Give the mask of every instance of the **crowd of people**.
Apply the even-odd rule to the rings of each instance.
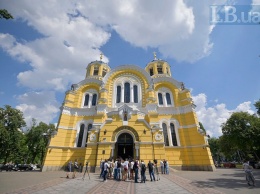
[[[150,181],[156,181],[160,180],[159,173],[159,169],[157,160],[149,161],[146,165],[143,160],[137,160],[139,159],[134,160],[132,159],[128,160],[127,157],[124,161],[122,158],[119,158],[114,161],[113,159],[111,160],[106,160],[108,159],[102,160],[101,158],[100,165],[100,178],[103,178],[104,183],[105,182],[109,179],[113,179],[119,181],[134,180],[135,184],[136,183],[140,182],[138,181],[139,179],[141,183],[145,183],[147,179],[146,176],[146,169],[148,169],[148,172],[150,177]],[[169,164],[167,160],[161,160],[160,163],[160,168],[161,174],[169,174]]]
[[[156,181],[160,180],[159,174],[169,174],[169,164],[167,160],[161,160],[159,164],[158,164],[157,160],[149,161],[147,164],[142,160],[127,159],[127,157],[124,161],[122,158],[119,158],[114,161],[113,159],[108,159],[102,160],[101,158],[100,165],[100,175],[99,177],[103,179],[104,183],[108,179],[115,180],[119,181],[134,180],[135,183],[142,182],[140,183],[145,183],[147,179],[146,176],[146,170],[147,170],[150,177],[150,181]],[[79,165],[77,160],[75,160],[74,163],[71,161],[68,162],[67,167],[66,166],[67,170],[66,178],[76,178],[77,171],[78,172],[82,173],[82,167],[81,162]]]

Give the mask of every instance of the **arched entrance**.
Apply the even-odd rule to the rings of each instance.
[[[116,147],[117,153],[116,158],[120,157],[124,159],[129,158],[133,158],[134,154],[134,148],[133,137],[128,133],[121,133],[117,139]]]

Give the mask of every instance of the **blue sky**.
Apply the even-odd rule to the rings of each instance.
[[[26,121],[29,127],[32,118],[48,123],[53,123],[57,122],[60,107],[65,95],[65,91],[69,89],[71,84],[80,82],[84,77],[86,64],[98,59],[101,51],[104,55],[104,61],[108,62],[111,68],[126,64],[132,64],[145,67],[147,63],[153,59],[153,52],[157,52],[157,57],[167,61],[171,66],[172,75],[176,80],[184,82],[186,87],[190,89],[195,103],[197,106],[196,111],[199,119],[212,137],[221,135],[221,123],[225,122],[232,112],[241,111],[247,111],[251,114],[255,113],[254,102],[260,98],[260,83],[259,79],[260,65],[260,50],[259,46],[260,36],[260,25],[210,25],[210,5],[259,5],[260,1],[226,1],[222,0],[204,1],[179,0],[173,1],[167,0],[159,2],[154,0],[134,1],[122,1],[118,0],[104,1],[99,0],[65,1],[34,1],[25,0],[15,1],[3,0],[0,4],[0,9],[6,9],[16,18],[12,20],[0,19],[0,106],[10,105],[23,111]],[[248,13],[252,7],[245,6],[243,12]]]

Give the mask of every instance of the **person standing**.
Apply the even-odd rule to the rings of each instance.
[[[146,169],[146,166],[143,160],[141,160],[141,183],[145,183],[146,179],[145,173]]]
[[[117,163],[117,180],[120,181],[121,179],[121,159],[119,159]]]
[[[129,178],[129,172],[130,174],[129,166],[129,162],[127,157],[124,163],[126,168],[127,168],[126,175],[126,180],[130,179]]]
[[[252,173],[252,170],[251,170],[253,167],[249,165],[249,161],[245,160],[244,159],[243,168],[246,175],[247,184],[250,186],[251,186],[250,182],[252,182],[253,186],[255,186],[255,179]]]
[[[136,162],[135,160],[133,168],[135,175],[135,183],[138,183],[137,178],[138,180],[138,172],[139,168],[138,164],[138,160],[136,158]]]
[[[154,174],[156,174],[157,181],[161,179],[159,177],[159,172],[157,164],[157,160],[155,158],[154,160]]]
[[[112,165],[112,161],[110,160],[108,160],[108,165],[109,167],[108,172],[108,176],[110,180],[112,177],[112,171],[113,173],[112,169],[113,171]]]
[[[107,182],[107,175],[109,167],[107,160],[108,159],[105,159],[104,163],[103,167],[104,165],[103,177],[103,181],[106,182]]]
[[[150,176],[151,181],[155,181],[154,170],[154,164],[150,161],[149,160],[148,167],[148,168]]]
[[[76,178],[76,174],[79,168],[77,160],[77,158],[74,163],[73,170],[73,177],[71,178]]]
[[[134,176],[133,177],[134,172],[133,168],[134,164],[134,160],[132,159],[130,163],[130,180],[131,180],[135,179],[133,178]]]
[[[164,174],[166,174],[166,160],[164,158]]]
[[[67,169],[66,178],[70,178],[69,177],[72,171],[72,161],[69,161],[67,165]]]
[[[114,180],[117,180],[117,164],[118,160],[116,158],[116,161],[114,163]]]
[[[161,174],[164,174],[164,163],[162,159],[160,162],[161,172]]]
[[[166,161],[166,174],[169,174],[169,164],[167,160]]]
[[[100,169],[101,171],[100,170],[101,174],[100,172],[100,179],[103,175],[104,169],[104,163],[106,162],[101,159]]]

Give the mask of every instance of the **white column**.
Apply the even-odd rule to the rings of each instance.
[[[172,140],[171,129],[169,124],[167,127],[168,138],[169,142],[169,146],[173,146]]]
[[[139,156],[139,145],[135,145],[136,153],[136,158],[140,159]]]
[[[133,86],[131,86],[130,89],[130,101],[131,103],[134,102],[134,95]]]
[[[166,94],[164,93],[162,93],[163,102],[164,106],[167,106]]]
[[[92,102],[93,94],[89,94],[89,100],[88,107],[89,109],[92,105]]]
[[[111,156],[113,159],[114,155],[115,144],[111,144]]]
[[[121,102],[124,102],[124,86],[122,86],[121,91]]]

